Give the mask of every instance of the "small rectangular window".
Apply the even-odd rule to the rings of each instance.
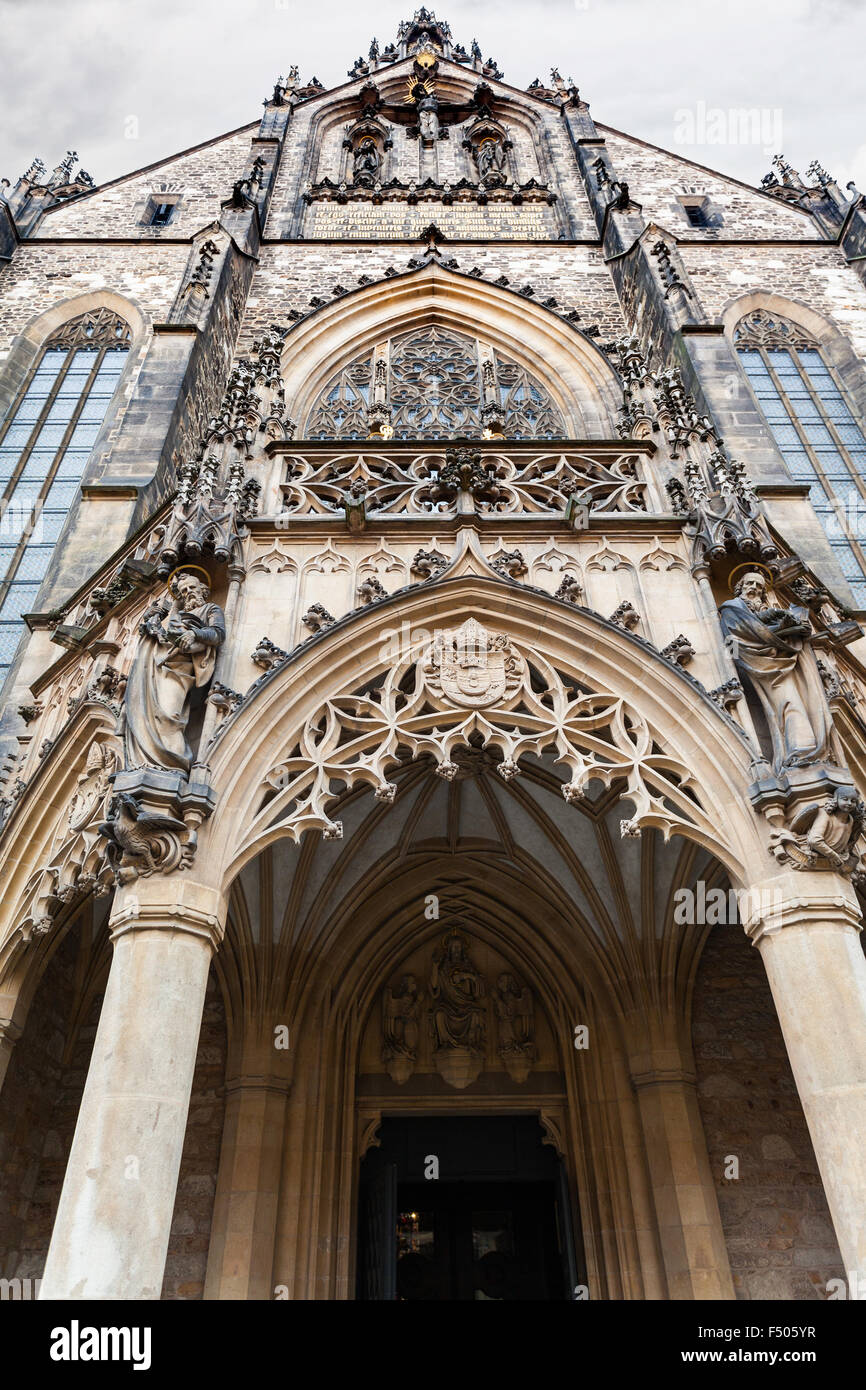
[[[154,205],[150,221],[150,225],[157,226],[165,226],[169,224],[172,218],[175,205],[172,203],[158,203]]]

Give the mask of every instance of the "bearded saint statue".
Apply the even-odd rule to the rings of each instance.
[[[807,645],[812,632],[805,607],[783,609],[769,605],[766,582],[761,572],[748,572],[734,588],[735,598],[720,606],[721,626],[737,668],[747,676],[760,701],[772,739],[773,769],[778,774],[791,767],[802,767],[818,761],[838,762],[833,752],[832,726],[817,665]]]
[[[189,698],[192,690],[206,686],[213,675],[216,653],[226,636],[224,614],[218,605],[209,602],[210,589],[205,579],[190,571],[180,571],[170,584],[168,595],[145,612],[139,628],[141,638],[126,687],[122,717],[126,768],[149,767],[173,769],[188,773],[192,765],[192,754],[185,737],[189,716]]]

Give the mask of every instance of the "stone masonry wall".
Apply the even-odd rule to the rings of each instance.
[[[354,290],[361,274],[380,279],[389,267],[405,272],[409,259],[419,254],[417,241],[387,245],[264,245],[261,250],[239,338],[238,352],[249,352],[254,337],[271,322],[286,323],[289,309],[309,310],[311,297],[328,298],[337,284]],[[447,256],[457,258],[459,270],[466,273],[477,266],[489,280],[506,274],[515,290],[531,283],[538,301],[554,296],[564,308],[576,308],[581,316],[579,327],[599,326],[601,343],[624,332],[624,322],[614,287],[600,251],[590,247],[461,245],[446,243]]]
[[[65,1153],[58,1123],[70,1092],[78,1090],[74,1077],[81,1060],[77,1056],[70,1067],[63,1066],[63,1053],[73,1000],[76,947],[74,932],[69,933],[49,964],[32,1003],[23,1034],[15,1045],[5,1078],[0,1109],[0,1276],[27,1278],[40,1277],[47,1245],[46,1212],[52,1205],[50,1172]]]
[[[599,132],[604,138],[618,177],[628,182],[632,199],[641,205],[645,221],[658,223],[676,234],[699,241],[738,238],[812,239],[819,235],[816,223],[806,214],[787,207],[769,195],[753,191],[734,180],[691,163],[685,157],[669,153],[600,125]],[[677,193],[693,189],[697,193],[708,195],[712,206],[722,213],[723,223],[719,228],[692,229],[676,198]]]
[[[203,1295],[224,1118],[224,1088],[226,1057],[226,1020],[222,996],[213,969],[209,978],[202,1020],[190,1106],[163,1282],[162,1298],[168,1300],[199,1300]]]
[[[31,1006],[24,1033],[14,1049],[3,1088],[0,1110],[0,1277],[41,1278],[103,1002],[101,992],[93,998],[64,1061],[63,1055],[75,1003],[74,975],[77,944],[73,928],[50,963]],[[203,1290],[224,1113],[223,1088],[226,1053],[225,1016],[221,997],[213,973],[208,985],[163,1288],[164,1299],[201,1299]]]
[[[134,246],[90,245],[59,246],[24,242],[0,277],[0,366],[8,353],[13,340],[35,316],[68,299],[100,289],[112,290],[133,300],[156,322],[166,317],[179,287],[189,255],[189,246],[182,244],[142,244]]]
[[[724,248],[721,252],[711,247],[690,244],[680,246],[680,252],[709,318],[719,318],[730,301],[738,296],[757,291],[777,294],[803,304],[831,319],[839,330],[848,336],[856,352],[866,357],[866,288],[848,264],[841,249],[832,245],[799,248],[749,247]]]
[[[818,1169],[760,955],[737,925],[712,930],[701,958],[694,995],[693,1032],[699,1101],[736,1292],[739,1299],[825,1299],[827,1280],[843,1277],[842,1265]],[[725,1161],[729,1154],[739,1159],[739,1179],[724,1179]]]
[[[238,132],[219,138],[188,154],[168,159],[142,173],[121,179],[95,192],[49,210],[39,225],[37,236],[44,237],[146,238],[151,239],[189,237],[220,215],[220,203],[230,197],[233,183],[243,175],[249,163],[251,138],[258,126],[252,125]],[[181,192],[181,201],[165,231],[141,224],[151,194],[163,187]]]

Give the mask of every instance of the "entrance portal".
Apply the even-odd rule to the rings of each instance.
[[[380,1145],[364,1159],[361,1169],[358,1298],[413,1301],[556,1300],[572,1297],[578,1277],[575,1234],[564,1171],[552,1148],[542,1143],[543,1131],[534,1116],[384,1118]]]

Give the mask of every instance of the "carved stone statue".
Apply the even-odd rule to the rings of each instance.
[[[534,1041],[534,1003],[529,988],[522,988],[512,973],[504,972],[498,977],[494,998],[498,1032],[498,1052],[511,1078],[519,1083],[525,1082],[536,1056]]]
[[[189,698],[193,689],[206,686],[212,677],[217,650],[225,638],[225,619],[219,606],[209,602],[210,588],[204,578],[186,569],[176,574],[167,596],[146,611],[139,628],[141,638],[126,688],[122,717],[126,768],[146,767],[176,769],[188,773],[193,760],[185,735],[189,717]]]
[[[448,1083],[461,1090],[477,1077],[483,1066],[483,1053],[486,1029],[486,1012],[482,1002],[486,992],[484,980],[471,962],[465,937],[455,931],[447,936],[434,956],[430,976],[431,1018],[435,1065]]]
[[[769,606],[765,579],[760,572],[749,572],[735,587],[735,598],[721,605],[720,616],[723,632],[739,672],[744,673],[761,701],[772,741],[774,771],[778,774],[791,767],[802,767],[818,761],[835,761],[831,749],[832,727],[817,665],[807,647],[812,632],[805,607],[784,609]]]
[[[863,830],[866,807],[853,788],[840,787],[822,803],[812,802],[800,807],[791,818],[790,823],[773,831],[770,838],[770,849],[777,859],[798,869],[830,867],[850,874],[860,867],[860,857],[855,845]]]
[[[423,995],[418,989],[417,981],[413,975],[402,976],[395,992],[387,986],[383,993],[383,1059],[391,1079],[402,1085],[412,1073],[416,1061],[419,1032],[419,1010]]]
[[[354,153],[353,181],[357,185],[373,188],[378,178],[381,166],[381,159],[374,140],[370,137],[365,137],[360,143]]]
[[[434,94],[428,94],[418,102],[418,127],[422,140],[430,142],[437,140],[439,132],[438,101]]]
[[[505,174],[505,154],[502,141],[493,137],[489,137],[481,141],[475,152],[476,163],[480,182],[487,187],[498,186],[504,182]]]

